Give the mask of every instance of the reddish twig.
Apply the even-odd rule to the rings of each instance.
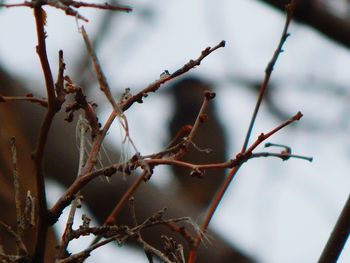
[[[144,171],[134,183],[129,187],[127,191],[118,202],[117,204],[112,211],[105,221],[104,225],[111,225],[115,224],[117,217],[121,211],[125,206],[125,205],[135,192],[136,190],[142,182],[146,180],[149,175],[148,176],[147,171]]]
[[[211,205],[210,206],[204,222],[201,226],[201,230],[196,239],[195,245],[191,249],[189,258],[188,262],[194,262],[196,257],[196,253],[198,246],[199,246],[203,236],[206,231],[209,224],[217,208],[230,184],[241,166],[244,162],[251,158],[253,150],[264,141],[283,128],[295,121],[299,120],[303,115],[299,112],[294,116],[288,120],[269,132],[265,134],[262,133],[252,145],[243,153],[239,153],[236,157],[237,166],[236,164],[228,175],[218,193],[215,197]]]
[[[276,128],[270,132],[266,134],[261,134],[255,142],[247,149],[252,130],[264,95],[268,86],[269,80],[275,64],[278,58],[279,54],[283,51],[282,48],[284,43],[289,35],[287,32],[289,27],[294,7],[293,0],[290,4],[286,6],[287,14],[286,20],[281,38],[277,48],[274,54],[265,71],[265,78],[261,86],[258,99],[251,119],[245,140],[243,144],[241,152],[236,156],[236,159],[241,160],[239,159],[245,160],[249,159],[252,154],[252,151],[263,141],[275,133],[279,130],[302,117],[302,114],[299,112],[292,118]],[[195,244],[191,247],[188,260],[189,263],[194,263],[196,258],[198,248],[212,218],[217,208],[230,184],[237,173],[243,162],[241,161],[239,165],[236,166],[232,169],[219,190],[210,206],[207,214],[205,218],[204,222],[201,226],[201,230],[197,236]]]

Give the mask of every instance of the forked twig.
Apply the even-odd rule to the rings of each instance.
[[[289,25],[291,21],[295,7],[294,0],[292,0],[286,7],[287,14],[283,32],[278,45],[271,60],[268,64],[265,70],[265,77],[261,85],[258,98],[255,107],[253,114],[251,118],[249,126],[243,146],[241,152],[243,152],[246,150],[253,128],[260,106],[267,89],[272,72],[279,56],[283,51],[283,46],[290,34],[288,32]]]
[[[287,15],[286,20],[281,38],[277,48],[274,54],[265,71],[266,75],[260,89],[259,95],[249,126],[244,143],[243,144],[241,152],[235,158],[244,160],[252,155],[252,151],[262,142],[279,130],[293,122],[300,119],[303,116],[300,112],[290,119],[270,132],[266,134],[261,134],[255,142],[247,149],[250,137],[262,100],[268,86],[269,80],[274,66],[278,58],[279,54],[283,51],[282,48],[284,43],[289,35],[287,31],[291,20],[294,8],[294,1],[292,0],[292,2],[286,6]],[[241,166],[242,162],[241,160],[240,164],[234,167],[226,178],[222,186],[219,190],[210,206],[204,221],[201,226],[201,230],[198,234],[194,244],[190,250],[188,261],[190,263],[194,263],[196,259],[197,253],[198,248],[211,220],[218,206],[230,184]]]
[[[105,175],[109,176],[117,171],[123,172],[124,168],[124,164],[117,164],[106,169],[100,170],[95,172],[91,172],[96,161],[96,157],[102,144],[103,140],[114,120],[118,116],[117,112],[113,110],[100,133],[96,138],[94,142],[86,163],[81,172],[81,176],[67,189],[65,193],[54,205],[50,210],[49,224],[55,223],[65,207],[68,206],[73,199],[75,194],[87,184],[88,182],[101,175]],[[132,104],[146,96],[150,92],[154,92],[163,84],[180,75],[185,73],[197,65],[199,65],[204,58],[217,49],[224,46],[224,40],[221,43],[213,48],[209,47],[203,50],[199,58],[195,60],[191,60],[181,68],[175,72],[177,73],[164,78],[159,79],[134,96],[120,104],[120,109],[125,112]],[[124,199],[127,201],[131,195]],[[141,184],[142,179],[139,179]]]

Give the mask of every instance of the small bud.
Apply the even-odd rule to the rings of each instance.
[[[160,76],[161,79],[166,78],[170,76],[170,74],[168,70],[163,70],[165,71],[161,73]]]
[[[206,90],[204,94],[207,99],[210,100],[214,98],[215,98],[216,94],[215,92],[210,92],[212,91]]]

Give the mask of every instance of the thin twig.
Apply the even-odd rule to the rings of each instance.
[[[64,232],[62,236],[62,241],[60,246],[59,255],[60,258],[64,258],[68,255],[67,250],[68,245],[71,239],[71,234],[75,216],[76,210],[80,205],[81,201],[80,200],[80,191],[78,191],[75,196],[75,198],[72,203],[70,209],[69,215],[66,224]],[[87,121],[83,119],[82,115],[79,115],[79,120],[77,124],[77,128],[80,133],[79,152],[79,163],[77,177],[79,177],[81,173],[81,170],[84,164],[85,154],[85,139],[88,128],[86,125],[88,125]]]
[[[118,200],[118,202],[109,215],[106,219],[103,225],[114,225],[116,221],[117,217],[121,211],[125,206],[127,202],[132,196],[141,183],[146,180],[147,176],[147,172],[145,170],[131,186],[130,186],[122,197],[122,198]],[[96,237],[92,242],[92,244],[96,244],[100,239],[102,237]]]
[[[160,258],[164,262],[171,262],[164,254],[154,248],[148,247],[143,240],[138,239],[138,233],[143,229],[151,227],[158,225],[167,225],[172,223],[185,222],[191,222],[190,218],[186,217],[182,217],[173,219],[163,219],[163,215],[166,209],[162,209],[152,216],[148,218],[140,224],[134,227],[130,228],[127,226],[115,226],[87,227],[82,227],[74,231],[74,238],[78,238],[81,236],[86,236],[92,234],[102,236],[106,236],[108,233],[108,237],[104,240],[99,242],[93,243],[86,249],[82,251],[67,258],[63,259],[57,262],[63,263],[72,262],[81,262],[81,260],[86,258],[90,255],[92,251],[108,243],[115,241],[119,242],[121,244],[125,243],[128,239],[133,238],[146,249],[147,249],[152,253]]]
[[[36,104],[37,104],[46,108],[48,107],[48,103],[46,100],[37,98],[32,96],[32,94],[29,94],[25,96],[6,96],[0,95],[0,104],[1,102],[12,101],[25,101],[30,102]]]
[[[249,126],[241,152],[243,152],[246,150],[253,128],[262,100],[266,92],[272,72],[279,56],[279,54],[283,52],[283,46],[289,35],[288,31],[289,25],[291,21],[295,5],[294,1],[292,0],[291,3],[286,6],[287,15],[282,35],[279,43],[270,62],[268,64],[265,71],[265,77],[263,82],[261,85],[258,98],[255,107],[253,114],[251,118]]]
[[[81,27],[81,30],[84,41],[87,49],[89,53],[92,60],[95,71],[100,88],[107,98],[112,106],[114,111],[115,111],[119,122],[123,128],[125,132],[125,139],[128,139],[135,151],[135,152],[139,152],[138,151],[135,145],[129,135],[128,121],[123,111],[120,106],[115,100],[112,94],[110,87],[100,65],[98,58],[91,44],[88,36],[84,28],[85,27]]]
[[[91,41],[91,45],[95,51],[97,51],[105,38],[106,38],[110,29],[113,24],[113,19],[117,13],[113,12],[105,12],[99,24]],[[88,73],[90,73],[90,58],[89,54],[85,53],[80,56],[79,60],[74,64],[76,64],[75,68],[76,68],[74,76],[78,76],[77,83],[85,88],[85,90],[90,88],[92,84],[89,80]],[[116,0],[112,0],[109,2],[113,5],[115,5],[119,2]]]
[[[237,160],[236,159],[227,161],[228,162],[217,163],[199,164],[195,164],[183,161],[172,159],[161,159],[153,158],[155,159],[145,160],[145,162],[151,167],[159,165],[163,165],[178,166],[182,167],[187,168],[190,170],[201,170],[222,169],[227,169],[232,168],[237,165]]]
[[[84,41],[87,49],[89,53],[92,60],[96,75],[100,86],[100,90],[104,93],[107,98],[112,106],[114,110],[120,117],[124,116],[124,113],[115,100],[113,96],[110,88],[106,78],[103,72],[96,54],[91,44],[88,36],[84,28],[85,27],[81,27],[81,30]],[[128,123],[124,123],[125,126]]]
[[[117,217],[121,211],[124,207],[127,202],[135,192],[136,190],[139,186],[147,177],[148,176],[147,171],[144,171],[138,178],[128,189],[126,192],[118,202],[117,204],[110,214],[107,218],[105,222],[106,225],[111,225],[115,224]]]
[[[67,0],[44,0],[40,1],[40,6],[48,5],[64,11],[66,15],[73,16],[86,22],[89,20],[82,16],[74,9],[71,7],[78,8],[91,8],[115,11],[127,12],[128,13],[132,11],[132,8],[127,6],[112,5],[107,3],[103,4],[86,3],[86,2]],[[15,7],[26,7],[33,8],[37,5],[37,1],[33,1],[29,2],[25,1],[23,3],[9,4],[0,4],[0,7],[12,8]]]
[[[258,153],[253,153],[250,158],[250,159],[254,158],[265,157],[275,157],[279,158],[284,161],[290,159],[290,158],[301,159],[311,162],[313,161],[313,157],[310,157],[298,155],[281,153],[264,152],[260,152]]]
[[[13,237],[16,243],[16,247],[18,251],[19,256],[29,255],[28,254],[27,249],[22,239],[10,226],[5,223],[1,221],[0,222],[0,227],[1,227],[9,234]]]
[[[76,8],[84,7],[91,8],[101,9],[115,11],[131,12],[132,10],[132,8],[127,6],[113,5],[106,3],[102,4],[98,4],[82,2],[65,0],[65,4],[68,5],[72,6]]]
[[[213,99],[215,97],[215,93],[206,90],[203,102],[196,119],[189,134],[185,140],[186,141],[182,144],[183,146],[179,152],[179,153],[174,156],[175,159],[178,159],[182,157],[186,152],[190,144],[192,143],[195,136],[197,132],[199,127],[203,121],[203,116],[208,106],[209,101]]]

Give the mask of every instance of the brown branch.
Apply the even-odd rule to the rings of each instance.
[[[45,25],[45,14],[40,3],[37,3],[34,8],[34,13],[36,25],[37,37],[38,44],[36,49],[39,57],[46,85],[46,90],[48,98],[48,109],[41,127],[36,147],[34,160],[36,172],[36,182],[38,194],[38,224],[34,260],[36,262],[43,262],[43,259],[45,250],[47,230],[48,226],[47,221],[47,208],[44,177],[42,166],[44,151],[49,131],[55,114],[60,108],[60,104],[55,95],[55,88],[51,70],[47,56],[45,39],[46,35],[44,27]]]
[[[57,221],[59,217],[62,213],[64,208],[66,208],[73,200],[76,194],[86,185],[92,180],[100,176],[110,177],[118,171],[122,172],[125,168],[123,164],[118,164],[120,165],[115,165],[102,169],[92,172],[91,171],[83,175],[79,176],[71,185],[66,191],[57,201],[49,211],[49,225],[53,225]]]
[[[208,47],[202,51],[200,56],[196,59],[195,60],[191,60],[182,67],[171,74],[166,74],[162,76],[157,80],[152,83],[144,89],[138,93],[126,100],[121,103],[121,108],[124,112],[125,111],[129,108],[136,102],[141,103],[143,102],[143,98],[145,98],[152,92],[156,92],[160,87],[160,86],[169,81],[179,76],[200,65],[201,61],[211,53],[216,50],[222,47],[225,47],[225,41],[221,41],[219,44],[212,48]]]
[[[125,206],[125,205],[131,197],[142,182],[146,180],[149,175],[148,175],[147,171],[144,171],[134,183],[130,186],[126,192],[119,201],[105,221],[104,224],[105,225],[111,225],[115,224],[117,217],[121,211]]]
[[[237,161],[236,163],[235,160],[231,160],[226,162],[220,163],[199,164],[195,164],[182,161],[173,159],[152,159],[144,161],[151,167],[159,165],[164,165],[179,166],[190,169],[191,170],[200,170],[219,169],[223,169],[232,168],[237,165]]]
[[[30,102],[36,104],[37,104],[46,108],[48,107],[48,103],[46,100],[37,98],[32,96],[32,94],[29,94],[25,96],[6,96],[0,95],[0,104],[1,102],[14,101],[25,101]]]
[[[119,106],[116,102],[113,96],[110,88],[106,78],[103,72],[96,54],[91,44],[88,36],[84,28],[85,27],[81,27],[81,30],[84,41],[89,54],[92,60],[95,71],[101,91],[103,92],[109,101],[113,108],[116,113],[122,116],[123,115],[123,111],[121,110]]]

